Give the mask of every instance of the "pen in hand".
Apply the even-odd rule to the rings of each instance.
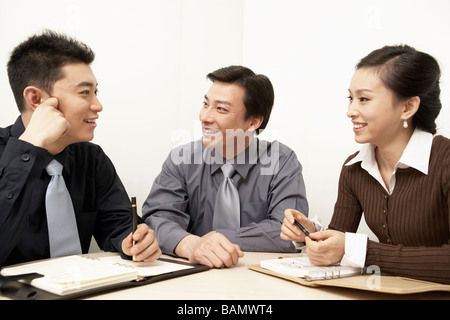
[[[309,237],[310,235],[310,233],[305,226],[303,226],[294,216],[295,223],[300,230],[305,234],[305,236]],[[316,241],[313,239],[312,239],[312,240]]]
[[[132,235],[136,231],[138,223],[137,210],[136,201],[136,197],[132,197],[131,199],[132,205]],[[133,242],[132,240],[133,246],[137,243],[136,242],[134,239]],[[136,261],[136,258],[134,254],[133,257],[133,261]]]

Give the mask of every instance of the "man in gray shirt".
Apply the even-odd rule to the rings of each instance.
[[[274,92],[271,82],[266,76],[256,74],[248,68],[237,66],[231,66],[211,72],[208,77],[213,83],[204,98],[204,104],[200,112],[200,120],[202,124],[203,139],[174,148],[164,163],[161,172],[155,180],[149,195],[143,206],[143,217],[148,225],[155,231],[159,245],[164,253],[187,258],[190,262],[203,264],[213,267],[229,267],[237,264],[244,251],[296,252],[292,242],[280,239],[280,230],[286,209],[294,208],[308,215],[308,206],[302,172],[302,167],[293,151],[277,141],[269,142],[254,137],[267,126],[274,100]],[[217,211],[215,207],[218,190],[225,178],[220,166],[225,163],[230,163],[235,172],[231,177],[233,188],[236,187],[238,195],[237,209],[228,211],[236,211],[237,226],[227,227],[216,227]],[[232,200],[226,200],[227,207]]]

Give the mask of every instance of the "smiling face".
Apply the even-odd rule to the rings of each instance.
[[[262,121],[262,117],[250,117],[246,118],[246,109],[244,103],[245,89],[240,86],[234,84],[215,81],[211,86],[204,99],[204,104],[200,112],[199,118],[202,124],[203,139],[203,143],[206,147],[215,148],[226,158],[230,158],[234,157],[248,147],[254,132],[260,125]],[[246,135],[251,138],[245,139]]]
[[[350,84],[349,93],[350,102],[348,107],[347,116],[351,118],[356,142],[361,143],[372,143],[378,146],[392,142],[399,134],[403,129],[402,125],[403,121],[402,116],[402,102],[397,99],[393,91],[387,88],[377,76],[376,69],[372,68],[360,68],[355,72]]]
[[[58,108],[70,124],[70,128],[62,139],[67,145],[78,142],[89,141],[93,139],[96,126],[96,119],[98,119],[98,113],[101,112],[103,107],[97,97],[97,81],[89,65],[82,63],[68,64],[62,67],[64,77],[53,84],[52,96],[57,98],[59,102]]]

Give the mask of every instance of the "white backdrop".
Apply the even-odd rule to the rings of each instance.
[[[442,95],[443,109],[438,119],[439,133],[450,136],[449,86],[450,66],[450,44],[448,40],[450,5],[449,0],[386,0],[372,1],[350,0],[183,0],[42,0],[38,2],[29,0],[0,1],[0,127],[11,125],[18,115],[6,75],[6,65],[10,51],[30,35],[48,28],[71,34],[92,47],[98,56],[92,67],[99,83],[99,96],[104,108],[100,116],[94,142],[100,144],[113,161],[130,196],[137,196],[139,207],[144,200],[170,149],[177,145],[201,137],[198,115],[205,94],[210,84],[205,77],[208,72],[233,64],[242,64],[270,77],[275,87],[276,101],[269,125],[261,137],[270,140],[278,139],[295,150],[303,166],[311,215],[318,215],[326,226],[330,220],[335,200],[340,169],[347,156],[360,148],[354,141],[351,124],[346,116],[348,85],[357,61],[371,51],[387,44],[406,43],[431,54],[439,60],[442,70]],[[367,231],[363,223],[361,231]]]

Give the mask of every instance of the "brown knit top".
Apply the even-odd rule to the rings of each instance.
[[[342,168],[339,184],[338,197],[331,222],[328,228],[348,232],[356,232],[363,212],[368,226],[378,238],[379,242],[368,241],[366,260],[366,266],[376,265],[384,273],[450,284],[450,144],[450,140],[441,136],[436,136],[433,140],[430,158],[428,176],[412,168],[398,169],[396,173],[396,187],[390,196],[380,183],[376,180],[365,170],[361,168],[360,162]],[[354,157],[356,153],[347,159],[346,163]]]

